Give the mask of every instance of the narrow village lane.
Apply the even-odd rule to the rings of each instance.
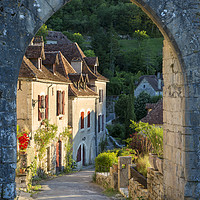
[[[94,183],[92,183],[92,176],[94,172],[94,169],[87,169],[85,170],[68,175],[66,175],[41,183],[42,187],[42,191],[36,194],[34,194],[32,198],[40,200],[66,200],[64,199],[71,200],[110,200],[110,198],[105,196],[102,192],[104,190]]]

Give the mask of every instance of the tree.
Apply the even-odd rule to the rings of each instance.
[[[135,106],[135,110],[136,120],[138,121],[142,119],[142,118],[146,116],[147,112],[146,108],[145,110],[146,103],[150,103],[151,98],[150,95],[143,91],[144,92],[141,92],[138,96],[135,101],[134,108]]]
[[[42,26],[38,31],[36,35],[37,36],[42,36],[45,43],[46,43],[46,38],[48,34],[48,29],[47,25],[43,24]]]

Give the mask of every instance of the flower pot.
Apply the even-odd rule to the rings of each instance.
[[[158,169],[156,164],[157,154],[155,154],[149,153],[149,160],[151,167],[155,169],[155,170],[159,170]]]
[[[156,161],[156,165],[158,170],[162,175],[163,173],[163,159],[162,158],[158,158],[157,156]]]

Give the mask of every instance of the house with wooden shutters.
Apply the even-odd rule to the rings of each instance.
[[[68,63],[65,69],[61,66],[58,69],[61,74],[71,81],[71,83],[69,86],[69,124],[72,128],[73,136],[73,157],[79,168],[83,165],[93,163],[95,157],[100,151],[99,144],[105,137],[106,104],[106,84],[109,80],[100,74],[99,74],[97,69],[99,64],[97,57],[86,57],[83,52],[80,48],[77,43],[63,43],[61,44],[45,44],[45,56],[47,52],[48,53],[59,52],[58,57]]]
[[[60,65],[64,65],[64,63],[59,63],[58,57],[54,55],[50,57],[44,53],[44,43],[37,38],[35,38],[29,46],[26,52],[20,69],[18,81],[17,92],[17,122],[20,128],[30,131],[30,148],[28,148],[28,165],[37,153],[35,149],[34,139],[34,134],[39,127],[43,126],[43,120],[46,119],[52,124],[58,125],[58,138],[59,138],[59,133],[63,132],[66,127],[68,127],[68,89],[70,81],[62,75],[57,71],[56,72],[56,67]],[[47,172],[55,173],[56,169],[58,170],[62,170],[64,163],[65,154],[64,149],[64,144],[62,144],[62,140],[60,139],[56,141],[52,141],[52,144],[47,148],[46,157],[44,158],[43,169]],[[42,63],[45,59],[46,68],[43,63]]]

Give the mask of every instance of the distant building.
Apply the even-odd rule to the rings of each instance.
[[[139,80],[139,81],[135,90],[134,91],[134,95],[137,97],[140,93],[144,91],[145,92],[149,94],[150,96],[154,96],[163,95],[162,89],[163,85],[162,76],[161,78],[159,72],[157,76],[153,75],[145,75],[140,77]]]
[[[146,104],[146,109],[148,110],[148,114],[143,118],[141,120],[142,122],[149,123],[151,125],[155,124],[154,125],[162,127],[163,125],[163,99],[160,100],[156,103],[150,103]]]

